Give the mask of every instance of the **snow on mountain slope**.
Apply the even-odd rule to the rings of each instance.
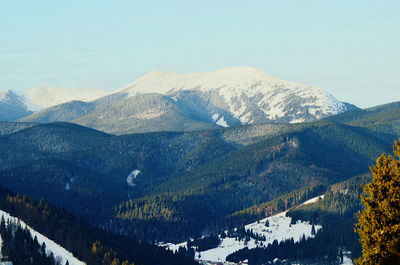
[[[12,91],[7,89],[8,90],[0,90],[0,103],[7,104],[16,104],[16,103],[24,105],[24,97],[21,95],[19,95]]]
[[[47,255],[50,255],[52,252],[55,258],[60,257],[61,259],[61,264],[65,264],[68,260],[69,265],[83,265],[87,264],[83,262],[74,257],[72,253],[68,251],[50,239],[39,233],[30,227],[28,226],[22,221],[17,218],[10,215],[6,212],[0,210],[0,220],[2,216],[5,220],[5,221],[9,220],[15,222],[19,222],[23,228],[28,227],[32,237],[33,238],[36,236],[39,244],[45,243]]]
[[[122,134],[155,131],[166,131],[177,130],[182,131],[199,130],[248,124],[273,123],[291,123],[313,121],[357,107],[341,102],[321,89],[303,84],[281,80],[250,67],[231,67],[212,72],[185,74],[174,74],[162,72],[152,72],[138,79],[129,85],[111,93],[87,89],[63,89],[51,87],[37,87],[26,92],[27,102],[33,106],[48,107],[54,105],[26,118],[24,121],[36,122],[71,121],[100,130],[115,134]],[[70,115],[71,108],[75,113]],[[91,102],[78,102],[74,100]]]
[[[312,225],[308,222],[301,222],[299,221],[295,224],[291,224],[291,217],[286,217],[286,212],[283,212],[276,215],[268,217],[253,223],[244,226],[245,230],[251,230],[253,234],[256,234],[260,237],[265,237],[265,240],[251,238],[247,243],[245,240],[239,240],[235,237],[230,237],[220,238],[221,242],[218,247],[204,251],[196,253],[196,258],[200,256],[199,260],[218,262],[224,262],[229,254],[246,247],[251,248],[267,246],[268,244],[272,244],[276,239],[278,242],[293,238],[294,242],[299,242],[302,237],[309,238],[315,237],[312,233]],[[173,251],[177,251],[179,247],[187,247],[187,242],[179,244],[162,244],[167,248]],[[322,200],[324,196],[319,196],[302,203],[307,204],[315,202],[321,198]],[[315,225],[315,232],[323,228],[319,225]]]
[[[240,249],[247,247],[250,249],[252,248],[265,246],[273,243],[274,240],[281,242],[287,239],[293,238],[294,242],[299,242],[303,235],[307,238],[314,237],[311,233],[312,225],[307,222],[299,222],[291,225],[291,218],[286,216],[286,212],[263,219],[245,226],[245,230],[251,230],[260,236],[265,236],[266,240],[264,241],[260,240],[256,240],[252,238],[247,242],[244,240],[238,241],[234,238],[227,237],[222,239],[221,244],[216,248],[204,251],[196,254],[200,254],[201,260],[216,261],[224,261],[228,255]],[[316,225],[315,230],[317,231],[323,227]],[[268,221],[269,225],[270,226],[266,227],[266,222]]]
[[[86,88],[61,88],[49,86],[39,86],[26,91],[26,96],[32,104],[45,108],[52,106],[57,105],[74,100],[85,101],[91,101],[107,95],[109,92]]]
[[[314,120],[345,111],[349,107],[321,89],[303,84],[281,80],[250,67],[231,67],[212,72],[188,74],[174,74],[162,72],[152,72],[138,79],[129,85],[117,91],[116,93],[125,93],[130,97],[140,94],[151,93],[157,93],[170,96],[177,102],[181,101],[194,105],[203,105],[204,111],[208,111],[209,120],[219,111],[224,111],[227,125],[241,124],[258,123],[271,121],[284,122],[298,122]]]
[[[26,101],[25,97],[14,92],[10,90],[0,90],[0,121],[12,121],[31,114],[32,112],[29,105]]]

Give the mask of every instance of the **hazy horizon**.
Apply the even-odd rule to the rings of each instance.
[[[176,73],[210,72],[226,67],[249,66],[281,79],[303,83],[321,88],[340,100],[362,107],[367,107],[400,100],[400,74],[400,20],[397,14],[400,4],[396,1],[343,1],[327,2],[309,0],[289,1],[200,1],[148,1],[144,2],[122,1],[117,4],[106,1],[65,2],[41,1],[7,1],[2,2],[0,31],[2,38],[0,45],[0,88],[21,91],[43,85],[58,87],[83,87],[111,91],[117,90],[147,73],[155,70]]]

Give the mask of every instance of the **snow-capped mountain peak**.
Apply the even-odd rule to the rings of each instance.
[[[151,93],[157,93],[173,97],[177,102],[182,101],[187,104],[201,106],[210,118],[217,113],[225,116],[228,125],[270,122],[297,122],[310,121],[339,113],[347,109],[347,106],[320,88],[298,83],[281,80],[264,73],[252,67],[244,66],[240,67],[231,67],[211,72],[188,74],[175,74],[164,72],[152,72],[138,79],[129,85],[117,91],[117,93],[125,93],[130,97],[140,94]]]
[[[139,93],[154,93],[167,94],[179,90],[198,89],[202,91],[211,91],[223,87],[248,86],[259,80],[267,80],[271,82],[276,82],[280,80],[251,67],[241,66],[243,67],[231,67],[218,70],[214,72],[191,73],[187,74],[178,74],[156,71],[151,72],[138,79],[129,85],[124,87],[116,92],[127,92],[132,96]]]
[[[286,123],[313,121],[351,109],[356,107],[338,100],[320,88],[279,79],[251,67],[241,66],[221,69],[213,72],[178,74],[157,71],[146,74],[128,85],[112,93],[87,89],[66,89],[50,87],[39,87],[29,90],[24,98],[26,109],[32,112],[41,107],[50,107],[23,119],[32,122],[70,121],[74,120],[82,125],[117,134],[149,131],[178,130],[197,130],[246,124],[267,123],[275,122]],[[0,120],[13,120],[23,115],[1,118]]]

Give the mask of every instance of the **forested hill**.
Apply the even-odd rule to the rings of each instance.
[[[400,102],[395,102],[387,104],[369,108],[363,110],[361,109],[348,111],[334,116],[328,117],[327,120],[335,121],[336,122],[346,124],[357,127],[365,128],[367,129],[378,137],[387,141],[393,144],[393,136],[400,136]]]
[[[0,150],[0,184],[14,192],[30,196],[35,200],[43,199],[59,208],[66,209],[73,214],[96,226],[137,238],[145,242],[180,242],[222,231],[228,227],[239,227],[258,218],[292,207],[311,197],[319,194],[332,185],[369,172],[369,167],[381,153],[390,152],[393,140],[398,138],[396,116],[387,113],[398,112],[398,105],[394,104],[350,121],[322,121],[294,124],[264,124],[240,126],[222,129],[187,132],[165,132],[134,134],[117,136],[70,123],[26,124],[1,123]],[[113,242],[110,246],[121,255],[120,260],[131,259],[140,264],[140,256],[128,256],[120,242],[133,239],[117,237],[100,232],[100,239],[87,236],[89,246],[99,239],[102,244]],[[57,225],[51,225],[51,218],[45,227],[57,231]],[[143,245],[134,241],[138,248],[143,247],[158,252],[148,245]],[[20,204],[32,202],[14,196]]]
[[[146,240],[181,240],[191,236],[199,236],[204,232],[218,230],[228,215],[255,205],[273,200],[290,192],[313,185],[329,185],[368,171],[368,167],[378,155],[390,149],[390,145],[365,129],[326,121],[300,124],[275,124],[249,125],[217,130],[190,132],[165,132],[114,136],[74,124],[62,123],[41,124],[0,136],[0,183],[15,192],[31,196],[35,199],[43,198],[47,201],[72,212],[97,225],[140,237]]]
[[[322,229],[316,234],[314,238],[303,239],[296,243],[289,239],[280,243],[276,242],[270,244],[264,248],[257,248],[251,249],[245,248],[234,253],[228,256],[226,260],[233,261],[238,261],[248,259],[250,264],[255,265],[264,264],[271,262],[275,259],[285,260],[290,264],[293,262],[305,264],[342,264],[345,255],[352,259],[359,257],[361,254],[361,247],[358,235],[354,230],[357,212],[362,209],[360,197],[363,191],[361,185],[371,181],[370,174],[357,176],[345,181],[330,186],[324,194],[323,198],[311,204],[302,205],[291,209],[285,215],[292,218],[290,223],[295,224],[299,221],[307,221],[312,224],[321,225]]]
[[[22,220],[37,231],[58,243],[71,252],[79,259],[86,262],[89,265],[109,264],[116,265],[140,264],[144,265],[157,264],[179,264],[184,265],[197,264],[192,258],[177,254],[171,252],[147,243],[138,241],[132,238],[109,232],[95,227],[80,219],[78,219],[71,214],[64,210],[60,210],[46,203],[42,200],[38,203],[34,201],[28,196],[15,195],[4,188],[0,186],[0,209]],[[16,265],[21,264],[27,264],[21,259],[33,251],[25,245],[18,244],[18,238],[27,236],[26,232],[15,226],[15,231],[10,235],[18,233],[18,237],[11,240],[12,244],[6,247],[6,253]],[[34,259],[28,259],[39,263],[34,264],[54,264],[51,259],[47,259],[45,256],[39,257],[36,252]],[[4,227],[0,230],[5,234],[7,229]],[[28,241],[32,243],[28,246],[35,246],[34,241]]]

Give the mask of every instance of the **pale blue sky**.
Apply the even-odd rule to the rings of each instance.
[[[251,66],[269,74],[287,80],[305,83],[323,88],[339,99],[364,107],[400,100],[400,1],[337,0],[333,1],[322,0],[228,1],[223,0],[187,1],[114,1],[2,0],[0,8],[0,89],[25,90],[42,84],[63,87],[87,87],[106,90],[115,90],[133,81],[142,75],[154,70],[182,73],[208,71],[230,66]]]

